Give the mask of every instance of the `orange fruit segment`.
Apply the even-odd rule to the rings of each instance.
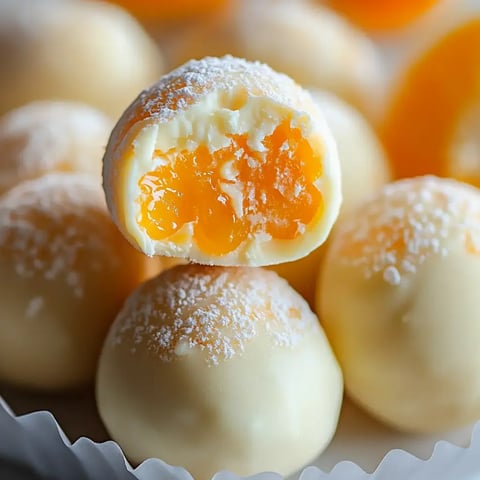
[[[400,178],[428,174],[453,177],[465,182],[480,186],[480,144],[478,138],[478,131],[480,124],[480,18],[477,17],[455,27],[418,56],[415,62],[409,66],[393,93],[381,126],[381,135],[391,160],[395,175]]]
[[[427,11],[436,4],[438,0],[329,0],[328,3],[335,9],[352,21],[361,27],[370,30],[381,31],[399,28],[408,24]]]
[[[337,216],[341,200],[339,166],[332,138],[309,94],[287,77],[275,72],[265,65],[227,57],[191,61],[164,78],[149,90],[140,95],[120,119],[111,137],[104,160],[104,184],[108,203],[119,228],[134,245],[148,255],[166,255],[187,258],[200,262],[227,265],[265,265],[298,258],[308,253],[325,240]]]

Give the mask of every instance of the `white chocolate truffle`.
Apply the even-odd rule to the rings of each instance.
[[[8,191],[0,200],[0,380],[24,387],[44,389],[62,389],[80,386],[92,380],[103,340],[126,296],[145,278],[145,259],[126,242],[109,218],[100,185],[87,174],[52,173],[31,181],[22,183]]]
[[[97,401],[100,414],[113,439],[118,441],[129,460],[139,462],[149,457],[158,457],[171,464],[183,465],[197,480],[206,480],[223,468],[244,476],[268,469],[288,474],[300,468],[325,448],[335,432],[342,399],[343,386],[341,372],[317,319],[300,296],[273,272],[255,268],[234,268],[187,265],[175,267],[139,287],[127,301],[109,332],[100,359],[97,380]]]
[[[162,56],[155,44],[132,17],[122,9],[111,4],[93,1],[37,0],[1,0],[0,5],[0,62],[2,66],[2,74],[0,78],[0,114],[34,100],[45,99],[64,99],[78,101],[93,105],[116,118],[141,90],[157,80],[162,72]]]
[[[336,353],[344,373],[346,390],[352,398],[377,418],[399,429],[417,432],[430,432],[452,429],[480,419],[480,355],[480,307],[478,289],[480,282],[480,193],[477,189],[455,181],[433,177],[419,177],[390,184],[380,193],[339,224],[332,238],[324,264],[319,293],[319,312],[322,323]]]
[[[333,92],[356,106],[369,115],[376,113],[378,107],[375,103],[383,89],[383,71],[380,56],[372,41],[338,15],[324,7],[309,1],[269,0],[235,0],[222,10],[174,37],[169,52],[170,64],[175,67],[189,59],[228,54],[254,61],[265,62],[277,71],[287,74],[305,87],[323,89]]]
[[[334,138],[338,151],[342,181],[342,203],[339,218],[349,214],[368,198],[375,195],[391,178],[391,174],[387,157],[374,130],[362,114],[354,108],[329,92],[317,90],[310,90],[312,97],[324,118]]]
[[[340,169],[334,141],[309,93],[285,75],[277,73],[266,65],[226,56],[189,62],[166,76],[139,96],[120,118],[111,135],[104,158],[103,182],[108,205],[114,221],[128,240],[145,254],[187,258],[202,264],[262,266],[300,258],[324,242],[337,217],[341,202]]]
[[[373,129],[362,115],[352,107],[332,94],[318,90],[311,90],[312,97],[318,106],[332,134],[337,146],[342,178],[342,205],[340,210],[339,219],[343,218],[357,208],[361,203],[374,194],[390,180],[390,173],[387,159]],[[276,265],[270,268],[288,281],[310,304],[314,309],[316,286],[320,267],[327,245],[325,244],[305,257],[293,262]]]
[[[83,104],[72,102],[46,101],[36,101],[6,113],[0,119],[0,194],[24,180],[30,180],[52,171],[78,171],[92,174],[96,176],[100,185],[101,181],[102,158],[113,124],[109,118],[99,111]]]

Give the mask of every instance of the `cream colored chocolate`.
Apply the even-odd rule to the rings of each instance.
[[[216,471],[227,469],[244,476],[267,470],[289,474],[303,466],[326,447],[335,432],[342,399],[342,379],[341,372],[316,317],[297,293],[274,273],[254,268],[232,268],[190,265],[175,267],[139,287],[126,302],[110,331],[103,348],[97,378],[97,402],[100,414],[113,439],[118,442],[129,459],[137,463],[149,457],[158,457],[171,464],[185,466],[197,480],[208,480]]]
[[[95,175],[101,184],[101,161],[113,124],[111,120],[99,111],[86,105],[72,102],[48,101],[37,101],[18,108],[0,117],[0,194],[24,180],[33,179],[51,171],[81,171]]]
[[[227,4],[226,8],[173,37],[169,53],[171,65],[175,67],[191,58],[200,58],[207,55],[219,56],[227,53],[253,61],[257,60],[266,63],[276,70],[285,73],[304,86],[328,90],[352,103],[369,115],[375,113],[378,108],[377,101],[383,88],[383,71],[379,52],[367,36],[349,24],[343,18],[314,1],[266,0],[237,0]]]
[[[34,100],[45,99],[65,99],[89,103],[116,118],[135,97],[139,91],[157,80],[162,72],[163,66],[162,54],[136,21],[125,11],[113,5],[97,1],[31,0],[1,0],[0,5],[0,62],[2,69],[0,80],[0,114]]]
[[[120,119],[112,133],[104,159],[104,187],[109,208],[115,222],[129,241],[147,255],[162,255],[189,258],[200,263],[227,265],[264,265],[300,258],[324,242],[337,216],[341,202],[340,170],[334,141],[310,95],[286,76],[276,73],[267,66],[227,56],[190,62],[169,74],[137,98]],[[270,224],[281,229],[285,220],[296,208],[300,218],[305,210],[301,202],[310,202],[313,194],[322,197],[307,223],[292,218],[295,230],[290,236],[276,238],[269,229]],[[203,191],[196,192],[197,185],[207,185]],[[222,250],[223,242],[233,247]],[[226,235],[222,229],[232,229]],[[161,228],[169,229],[166,235]],[[203,245],[198,244],[203,235]]]
[[[480,419],[480,357],[478,353],[480,334],[478,287],[480,283],[480,192],[475,188],[450,180],[431,177],[419,177],[389,184],[373,199],[341,223],[333,236],[325,262],[319,290],[319,310],[323,325],[343,369],[346,389],[352,398],[379,419],[402,430],[418,432],[430,432],[452,429]]]
[[[374,195],[391,179],[391,175],[387,158],[378,138],[374,130],[362,114],[336,96],[325,91],[315,90],[310,90],[313,99],[317,105],[333,135],[338,151],[342,181],[342,204],[339,219],[357,209],[360,204],[370,197]]]
[[[390,177],[388,162],[374,131],[361,114],[337,97],[329,93],[317,90],[310,91],[332,133],[337,146],[342,178],[342,203],[339,218],[343,218],[357,208],[361,203],[374,194],[389,181]],[[315,301],[315,293],[319,270],[325,251],[325,244],[302,259],[292,262],[276,265],[271,268],[284,278],[298,291],[304,296],[313,308]]]
[[[92,380],[103,340],[124,299],[145,276],[146,268],[144,257],[131,247],[118,232],[107,213],[100,184],[86,174],[52,173],[35,180],[22,183],[8,191],[0,200],[0,381],[37,389],[62,389],[80,386]]]

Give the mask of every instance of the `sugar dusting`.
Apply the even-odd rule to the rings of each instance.
[[[339,226],[330,254],[333,258],[337,257],[344,264],[362,269],[366,279],[380,273],[387,284],[395,286],[400,284],[403,276],[414,274],[427,258],[434,256],[448,256],[452,247],[451,239],[457,236],[468,254],[480,255],[480,192],[470,186],[451,180],[427,176],[397,182],[387,185],[378,196],[362,207],[362,211]]]
[[[101,272],[120,263],[121,259],[112,255],[110,249],[114,235],[118,235],[113,225],[108,219],[101,188],[94,179],[86,174],[50,174],[33,181],[25,182],[9,191],[0,201],[0,261],[12,265],[15,272],[20,278],[37,280],[42,277],[45,281],[60,281],[70,287],[73,297],[79,299],[83,298],[85,291],[84,272],[90,270]],[[26,317],[34,317],[43,307],[42,297],[33,297],[26,309]]]
[[[318,320],[308,307],[307,303],[282,279],[272,272],[253,268],[230,268],[183,265],[167,271],[143,285],[129,298],[113,325],[108,340],[113,346],[123,344],[131,345],[132,354],[145,347],[162,361],[168,362],[197,348],[205,352],[207,362],[212,365],[230,359],[243,352],[247,344],[259,335],[267,335],[275,347],[294,347],[302,336],[318,326]]]
[[[0,118],[0,146],[2,153],[0,160],[0,192],[4,191],[23,180],[33,178],[50,171],[67,171],[78,170],[100,175],[102,153],[112,126],[110,121],[105,115],[91,107],[76,102],[48,101],[36,101],[11,111]]]
[[[128,130],[132,124],[147,118],[153,118],[160,123],[169,121],[176,115],[215,91],[225,92],[227,101],[229,93],[238,92],[230,98],[236,101],[245,101],[245,96],[264,96],[281,105],[300,107],[311,103],[310,94],[293,81],[290,77],[275,71],[265,64],[258,62],[251,62],[228,55],[220,58],[214,57],[208,57],[198,60],[191,60],[163,77],[155,84],[148,89],[142,92],[124,114],[118,124],[122,129],[125,125]],[[120,134],[120,142],[127,132],[125,131]],[[236,109],[239,105],[230,105],[231,109]]]
[[[30,300],[27,305],[25,312],[25,317],[31,319],[36,317],[44,307],[45,301],[43,297],[39,296],[35,296],[30,299]]]

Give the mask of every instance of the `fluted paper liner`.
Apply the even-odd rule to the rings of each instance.
[[[129,464],[119,446],[113,441],[96,443],[87,438],[82,438],[71,444],[51,413],[42,411],[16,417],[0,396],[0,477],[11,480],[41,478],[53,478],[75,480],[192,480],[192,476],[183,468],[171,466],[158,459],[148,459],[135,469]],[[470,444],[467,448],[458,447],[446,441],[437,442],[429,460],[421,460],[402,450],[392,450],[383,459],[374,473],[368,474],[352,462],[345,461],[337,464],[329,473],[323,472],[318,467],[308,466],[298,475],[291,477],[300,480],[472,480],[480,477],[480,421],[473,430]],[[248,477],[248,480],[282,480],[282,475],[267,472]],[[238,480],[242,478],[228,472],[218,472],[212,480]]]

